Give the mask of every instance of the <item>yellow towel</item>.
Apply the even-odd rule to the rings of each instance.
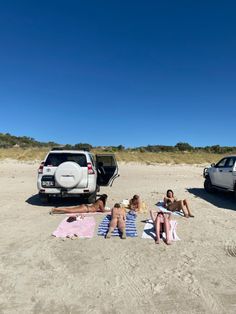
[[[142,203],[140,211],[136,212],[139,213],[147,213],[148,211],[147,207],[145,202],[142,201]],[[123,204],[122,208],[123,206],[126,210],[126,212],[129,212],[130,211],[130,207],[128,206],[124,206]]]

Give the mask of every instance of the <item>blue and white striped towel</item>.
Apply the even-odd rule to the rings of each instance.
[[[129,237],[137,237],[136,220],[136,214],[130,213],[129,212],[126,216],[126,235]],[[104,236],[106,235],[108,231],[109,225],[111,219],[111,215],[106,215],[100,224],[98,228],[98,235]],[[119,236],[120,234],[118,228],[115,228],[114,232],[111,234],[114,236]]]

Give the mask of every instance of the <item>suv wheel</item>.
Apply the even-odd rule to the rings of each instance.
[[[207,192],[211,193],[215,190],[214,189],[212,185],[211,181],[209,177],[208,176],[205,180],[204,184],[204,188]]]
[[[234,192],[234,197],[236,201],[236,185],[235,183]]]
[[[89,204],[97,202],[96,201],[96,194],[98,193],[95,192],[90,195],[89,196],[87,199]]]
[[[50,199],[49,200],[49,195],[39,193],[39,198],[41,202],[41,203],[45,204],[49,203]]]
[[[67,188],[73,188],[77,185],[79,184],[83,177],[83,173],[82,169],[79,164],[76,163],[71,161],[67,161],[59,165],[55,172],[55,178],[56,182],[60,187]]]

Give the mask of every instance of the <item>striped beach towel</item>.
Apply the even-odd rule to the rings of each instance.
[[[127,213],[126,218],[126,235],[129,237],[137,237],[136,220],[136,214],[132,213]],[[105,236],[106,235],[108,231],[109,225],[111,219],[111,215],[106,215],[100,224],[98,228],[98,235],[103,236]],[[114,236],[119,236],[120,234],[118,228],[115,228],[114,232],[111,234]]]

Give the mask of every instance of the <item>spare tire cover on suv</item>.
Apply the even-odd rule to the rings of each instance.
[[[74,187],[81,181],[82,177],[82,170],[80,166],[77,163],[69,161],[67,162],[65,162],[59,165],[55,173],[55,179],[58,185],[65,188],[72,188]]]

